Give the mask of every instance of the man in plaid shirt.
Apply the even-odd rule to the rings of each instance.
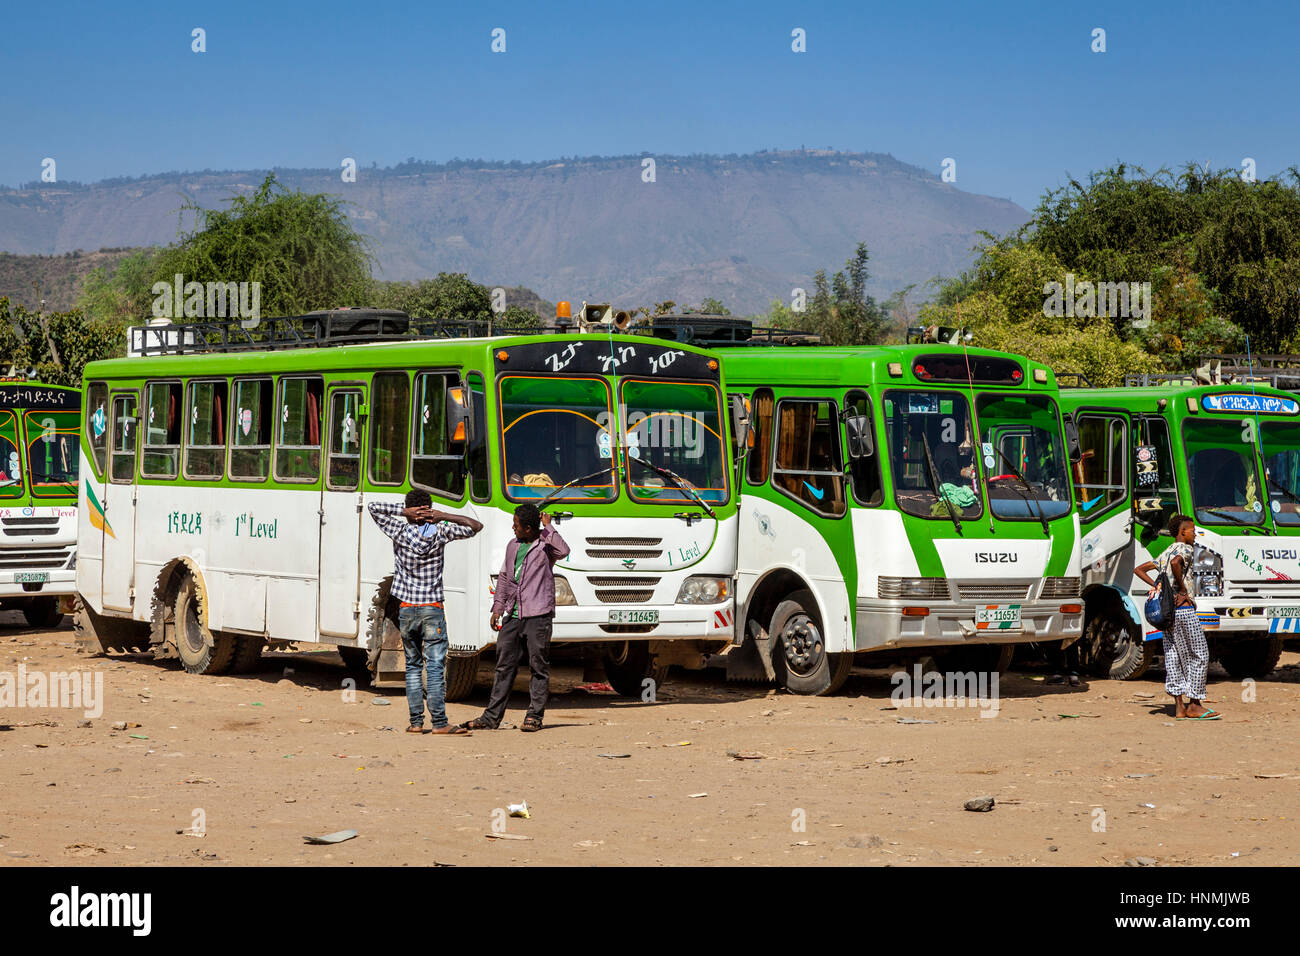
[[[445,711],[444,666],[448,648],[443,601],[444,546],[447,542],[476,535],[484,525],[475,519],[435,510],[428,492],[416,489],[407,493],[404,504],[372,502],[367,505],[372,519],[393,541],[395,568],[390,594],[400,602],[399,623],[405,654],[405,680],[410,720],[409,733],[422,733],[426,697],[434,734],[466,734],[464,727],[449,725]],[[426,672],[422,687],[421,670]]]

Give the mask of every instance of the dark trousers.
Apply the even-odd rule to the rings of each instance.
[[[552,615],[522,618],[515,617],[503,625],[498,635],[495,678],[488,705],[482,716],[494,726],[500,725],[520,664],[526,643],[531,677],[529,689],[530,703],[526,716],[542,720],[549,695],[549,647],[552,631]]]

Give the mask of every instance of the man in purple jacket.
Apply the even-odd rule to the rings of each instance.
[[[516,537],[507,546],[503,565],[497,581],[490,621],[493,630],[500,628],[497,644],[497,664],[493,688],[484,714],[464,724],[467,729],[495,729],[500,725],[519,666],[523,648],[526,643],[531,674],[529,707],[521,727],[525,733],[540,730],[549,693],[549,671],[548,654],[555,606],[554,563],[569,554],[569,546],[551,526],[551,515],[542,515],[534,504],[521,504],[514,512],[513,529]]]

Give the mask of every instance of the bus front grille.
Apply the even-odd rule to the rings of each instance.
[[[632,588],[652,588],[658,584],[661,579],[657,576],[644,576],[619,575],[615,576],[591,576],[586,580],[595,587]]]
[[[65,566],[71,554],[71,548],[48,548],[44,549],[0,549],[0,570],[55,569],[60,569]]]
[[[585,550],[587,556],[593,558],[658,558],[662,555],[662,550],[638,549],[595,549],[589,548]]]
[[[948,600],[950,596],[947,578],[907,578],[882,575],[879,579],[879,596],[884,599]]]
[[[586,538],[586,556],[593,558],[659,558],[662,554],[662,548],[656,547],[662,543],[662,538],[654,537],[626,537],[594,536]]]
[[[966,584],[958,583],[958,596],[960,600],[987,601],[1000,601],[1027,600],[1033,585],[1029,583],[974,583]]]
[[[22,536],[49,535],[58,533],[59,518],[42,516],[40,517],[14,517],[0,519],[0,523],[6,535]]]
[[[643,604],[649,601],[653,595],[653,589],[596,589],[595,594],[597,599],[603,603],[634,604]]]
[[[1080,579],[1075,577],[1049,577],[1044,579],[1043,585],[1040,595],[1042,599],[1053,599],[1076,598],[1080,597]]]

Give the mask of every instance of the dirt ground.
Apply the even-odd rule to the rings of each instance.
[[[894,707],[888,671],[857,670],[838,697],[804,699],[754,685],[727,685],[718,672],[674,672],[652,705],[578,689],[580,668],[559,667],[544,732],[526,735],[508,728],[461,738],[410,735],[401,689],[342,691],[347,673],[332,650],[268,654],[257,674],[200,678],[142,656],[86,658],[72,651],[72,630],[33,631],[8,612],[0,616],[0,672],[98,671],[104,673],[104,711],[85,727],[81,709],[0,708],[0,865],[303,864],[455,865],[544,864],[960,864],[1121,865],[1140,856],[1162,864],[1293,864],[1300,849],[1300,769],[1295,742],[1300,730],[1300,654],[1288,650],[1278,671],[1255,686],[1255,701],[1243,701],[1243,686],[1212,667],[1210,695],[1224,720],[1175,723],[1157,672],[1138,682],[1091,681],[1078,688],[1045,686],[1041,670],[1005,675],[995,718],[974,707]],[[487,699],[486,667],[472,699],[448,707],[453,722],[477,715]],[[349,829],[360,835],[337,845],[305,845],[302,837]],[[989,794],[997,801],[991,812],[966,812],[964,802]],[[505,818],[506,806],[527,801],[530,819]],[[521,678],[506,721],[522,718]],[[502,825],[515,839],[489,838]]]

